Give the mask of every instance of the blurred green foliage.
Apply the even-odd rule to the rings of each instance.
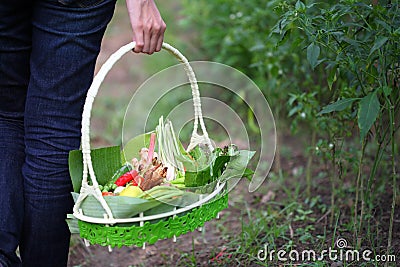
[[[288,116],[294,119],[292,126],[295,131],[298,121],[307,122],[306,128],[325,126],[332,132],[331,128],[319,113],[323,107],[330,103],[340,99],[355,98],[355,102],[375,91],[381,99],[387,94],[393,93],[393,98],[397,97],[396,93],[389,88],[398,87],[399,51],[398,42],[400,22],[397,3],[386,6],[377,5],[373,7],[369,1],[358,2],[350,1],[340,1],[336,5],[324,0],[317,3],[309,0],[307,5],[300,1],[270,1],[260,0],[238,1],[215,0],[217,1],[184,1],[184,12],[191,27],[196,27],[199,33],[198,37],[203,53],[211,59],[237,68],[254,80],[266,96],[277,117]],[[333,119],[346,120],[353,120],[358,108],[349,109],[345,113],[335,115]],[[361,131],[361,137],[365,137],[373,116],[364,125],[358,120]],[[352,105],[351,101],[340,110],[330,111],[341,111]],[[371,100],[376,102],[376,98],[372,94]]]
[[[301,59],[298,54],[289,52],[290,44],[275,46],[281,37],[270,35],[272,28],[280,17],[273,10],[279,1],[263,1],[259,0],[243,1],[232,0],[234,1],[217,0],[215,1],[184,1],[184,12],[192,27],[196,27],[199,33],[198,37],[203,52],[209,59],[235,67],[251,78],[259,86],[270,102],[275,101],[271,106],[275,112],[285,104],[284,96],[289,88],[296,89],[296,85],[291,83],[288,74],[293,72],[295,67],[300,66]]]

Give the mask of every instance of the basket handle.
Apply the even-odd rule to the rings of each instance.
[[[81,140],[83,159],[83,175],[81,193],[74,207],[75,211],[79,208],[80,204],[87,195],[92,194],[97,198],[105,209],[108,215],[112,218],[111,210],[109,208],[101,194],[100,190],[98,190],[98,183],[94,171],[91,158],[90,135],[90,124],[91,112],[94,100],[103,81],[108,73],[116,62],[125,54],[135,48],[135,42],[131,42],[123,46],[113,53],[102,66],[94,78],[92,83],[88,91],[82,114]],[[194,126],[190,143],[187,149],[189,151],[195,147],[198,143],[206,143],[213,151],[213,147],[209,138],[203,119],[200,98],[199,87],[193,70],[188,61],[177,49],[166,43],[162,43],[162,48],[166,50],[180,61],[184,65],[184,69],[189,80],[192,92],[195,119],[194,120]],[[88,175],[89,173],[94,187],[89,187],[88,182]],[[199,123],[201,128],[203,135],[198,135],[198,127]]]

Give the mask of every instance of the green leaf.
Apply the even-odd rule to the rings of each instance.
[[[208,160],[205,152],[198,146],[196,146],[196,147],[189,152],[189,153],[195,160],[197,168],[200,168],[208,166]]]
[[[200,187],[210,183],[222,177],[224,179],[228,179],[234,176],[241,175],[248,177],[252,175],[246,168],[249,161],[255,152],[250,152],[246,150],[242,150],[238,151],[236,146],[232,145],[223,150],[219,148],[215,149],[207,162],[202,167],[193,168],[192,164],[196,167],[196,161],[188,162],[183,162],[185,167],[188,166],[190,170],[186,169],[184,181],[186,188],[195,187]]]
[[[78,220],[71,214],[67,214],[67,218],[66,221],[68,225],[69,229],[72,235],[73,234],[79,234],[80,232],[78,224]]]
[[[293,116],[295,114],[303,108],[303,106],[304,105],[300,104],[296,106],[289,111],[288,116],[289,117]]]
[[[250,181],[251,181],[254,174],[254,171],[248,168],[246,168],[242,176]]]
[[[202,186],[213,181],[214,180],[212,174],[211,168],[210,167],[212,163],[210,163],[210,165],[206,167],[199,168],[196,170],[185,171],[185,180],[184,182],[186,187],[197,187]]]
[[[167,186],[157,186],[142,194],[143,196],[134,197],[118,196],[105,196],[104,198],[111,210],[114,217],[117,218],[129,218],[135,216],[143,211],[145,216],[171,211],[176,207],[184,207],[193,204],[199,200],[200,195],[196,193],[183,191],[173,187]],[[92,217],[103,218],[105,212],[99,201],[92,195],[84,199],[81,205],[84,214]],[[74,221],[68,221],[71,230],[76,231]],[[78,193],[72,193],[75,202],[79,195]]]
[[[288,103],[290,104],[288,105],[293,105],[293,103],[297,100],[298,96],[296,94],[290,93],[289,94],[290,97]]]
[[[189,172],[196,173],[209,167],[212,159],[207,157],[205,152],[200,149],[199,146],[197,146],[189,152],[189,155],[185,154],[181,154],[176,157],[178,161],[182,162],[183,165],[187,172]]]
[[[388,97],[390,96],[392,92],[392,88],[387,86],[383,86],[382,89],[385,96]]]
[[[211,177],[209,174],[209,170],[208,168],[207,172],[202,171],[196,172],[187,171],[185,174],[185,186],[188,187],[194,187],[201,186],[208,183]]]
[[[381,36],[377,36],[379,37],[375,40],[374,44],[371,49],[369,55],[370,55],[375,52],[375,51],[379,49],[387,42],[388,38],[389,37]]]
[[[382,26],[387,32],[391,32],[392,30],[391,26],[384,21],[380,20],[377,20],[376,22],[377,24]]]
[[[212,172],[210,168],[212,166],[214,159],[214,154],[210,156],[206,156],[206,153],[199,148],[197,145],[193,150],[189,151],[192,158],[184,155],[180,155],[176,158],[182,162],[186,170],[185,173],[185,183],[184,181],[186,187],[195,187],[204,185],[211,182],[213,178],[212,176]]]
[[[337,80],[336,72],[337,70],[335,67],[329,74],[327,80],[329,89],[332,90],[333,83]]]
[[[349,106],[355,101],[359,99],[360,98],[344,98],[346,99],[341,99],[334,103],[328,105],[324,107],[323,108],[317,115],[320,115],[336,111],[341,111],[345,109]]]
[[[249,51],[251,52],[255,52],[264,50],[265,49],[265,45],[264,43],[258,42],[258,43],[251,47],[250,47]]]
[[[361,139],[365,139],[364,138],[371,128],[373,124],[377,118],[379,114],[380,108],[380,104],[377,95],[376,91],[370,93],[361,99],[360,104],[359,102],[358,120],[358,124],[360,131],[360,135]]]
[[[140,213],[153,208],[161,204],[161,202],[157,200],[149,200],[140,198],[121,196],[105,196],[104,198],[111,210],[113,214],[114,218],[129,218],[134,216]],[[104,214],[105,212],[99,201],[93,196],[89,196],[82,201],[81,207],[85,215],[100,218],[104,218]],[[76,202],[76,200],[79,194],[73,192],[72,194]]]
[[[140,149],[144,147],[148,147],[150,142],[150,136],[152,132],[149,132],[135,137],[128,141],[126,145],[124,147],[122,151],[123,156],[122,158],[130,162],[130,160],[134,158],[138,158]]]
[[[219,179],[222,181],[226,181],[232,178],[248,177],[250,174],[248,170],[247,171],[247,166],[250,160],[254,155],[256,151],[240,150],[238,155],[234,157],[232,157],[230,161],[227,164],[226,168],[222,174]]]
[[[352,46],[356,49],[357,49],[361,46],[360,45],[362,42],[359,41],[352,38],[344,37],[341,39],[348,44]]]
[[[91,151],[91,156],[93,167],[96,177],[99,184],[105,184],[121,166],[121,154],[119,146],[114,146],[103,148],[95,149]],[[74,150],[69,153],[69,170],[73,186],[74,192],[79,192],[81,186],[83,174],[83,158],[81,150]]]
[[[178,192],[179,190],[179,195],[165,199],[161,200],[162,204],[145,212],[146,217],[148,215],[158,214],[160,213],[172,211],[174,207],[185,207],[195,203],[195,202],[199,201],[200,195],[196,193],[185,191],[175,188]]]
[[[299,11],[304,11],[306,7],[305,6],[305,5],[302,1],[298,0],[295,5],[295,9]]]
[[[313,70],[320,62],[318,60],[318,58],[320,54],[320,47],[314,43],[311,43],[307,48],[307,59],[310,64]]]
[[[260,133],[260,128],[258,124],[255,119],[254,114],[251,108],[248,108],[247,113],[248,125],[251,130],[255,133]]]
[[[213,177],[220,177],[222,174],[225,167],[225,164],[228,163],[231,158],[231,156],[227,155],[221,155],[223,156],[219,156],[215,159],[212,170]]]
[[[81,186],[83,174],[83,159],[82,152],[79,150],[74,150],[69,153],[69,172],[70,174],[74,192],[79,192]]]

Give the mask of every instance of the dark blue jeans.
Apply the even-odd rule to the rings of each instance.
[[[70,150],[78,149],[80,145],[81,116],[85,97],[92,80],[96,61],[105,29],[112,17],[116,0],[0,0],[0,266],[19,266],[58,267],[67,265],[70,234],[65,222],[66,214],[72,211],[73,202],[70,193],[72,189],[68,168],[68,154]],[[15,254],[18,245],[22,262]]]

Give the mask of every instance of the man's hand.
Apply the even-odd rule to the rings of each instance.
[[[151,54],[161,50],[165,29],[166,31],[166,25],[161,16],[153,0],[126,0],[128,11],[133,32],[133,39],[136,43],[134,50],[134,52],[138,53],[142,52],[143,53]]]

